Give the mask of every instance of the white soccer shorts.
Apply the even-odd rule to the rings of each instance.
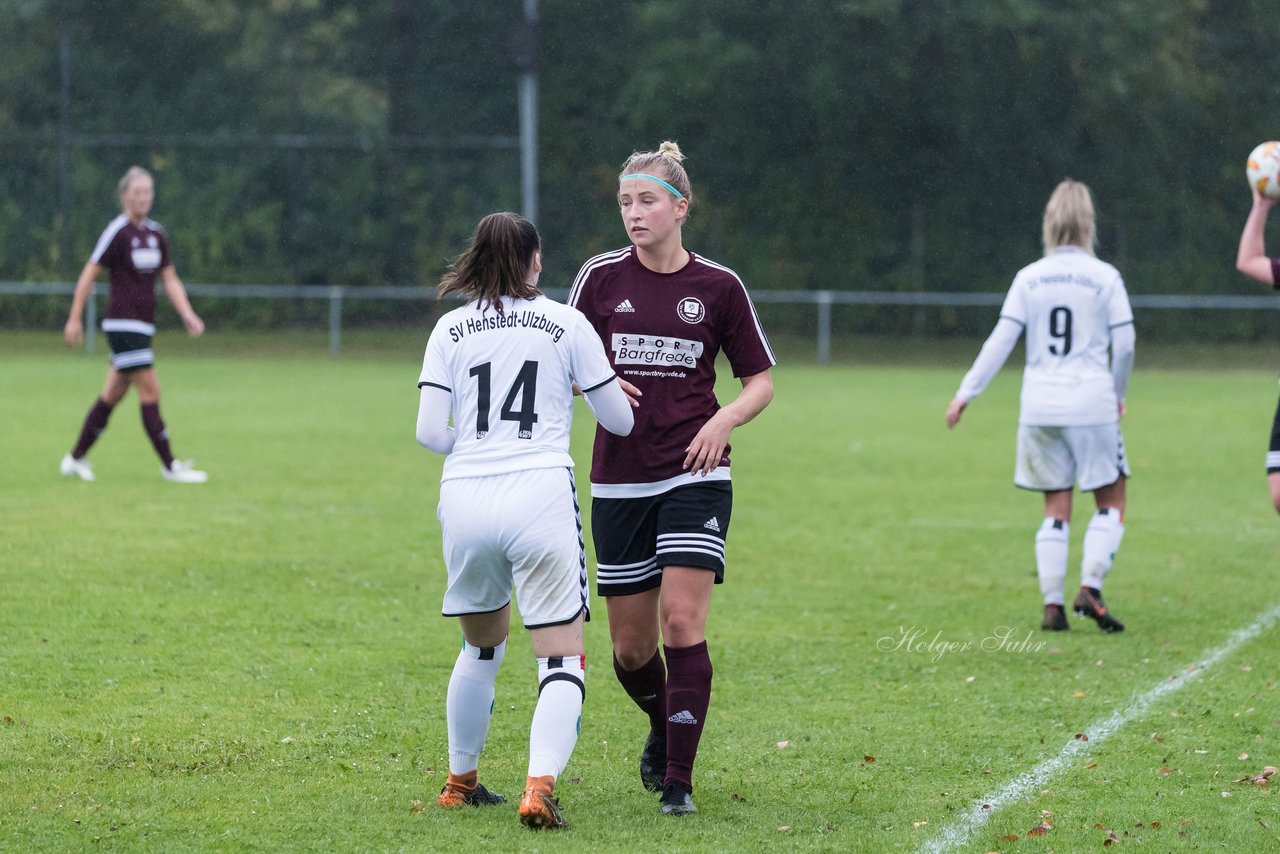
[[[437,513],[443,530],[443,550],[448,579],[442,610],[446,617],[497,611],[510,602],[512,587],[524,625],[530,629],[566,624],[587,610],[588,584],[583,535],[572,470],[567,468],[544,468],[483,477],[450,479],[442,482]]]
[[[1130,476],[1121,430],[1118,423],[1104,425],[1053,427],[1020,425],[1018,429],[1014,484],[1021,488],[1039,491],[1054,491],[1070,489],[1076,484],[1084,491],[1092,491],[1116,482],[1121,475]]]

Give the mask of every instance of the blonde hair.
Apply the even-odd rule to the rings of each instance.
[[[131,166],[124,174],[118,183],[118,197],[122,198],[133,181],[143,177],[154,180],[150,172],[144,168],[139,166]]]
[[[1091,191],[1087,185],[1068,178],[1059,183],[1051,195],[1044,212],[1042,231],[1042,239],[1045,253],[1048,254],[1063,246],[1075,246],[1094,254],[1096,241],[1096,216]]]
[[[459,293],[468,301],[479,300],[482,306],[493,306],[499,315],[503,314],[502,297],[507,296],[520,299],[532,299],[542,293],[529,280],[532,275],[535,254],[540,251],[540,236],[532,223],[520,215],[510,212],[497,212],[486,216],[478,223],[467,248],[453,262],[438,284],[436,296],[441,297],[451,293]]]
[[[662,142],[656,151],[632,153],[622,166],[619,175],[619,180],[624,175],[636,173],[649,174],[661,178],[674,187],[691,206],[694,200],[688,175],[683,165],[685,157],[676,142],[668,140]]]

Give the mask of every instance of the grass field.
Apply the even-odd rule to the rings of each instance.
[[[1280,601],[1280,523],[1268,501],[1262,467],[1280,360],[1272,350],[1140,352],[1124,429],[1133,467],[1126,537],[1106,594],[1129,631],[1106,636],[1076,617],[1071,633],[1044,635],[1031,553],[1040,500],[1010,485],[1019,378],[1007,370],[950,434],[941,415],[976,345],[851,344],[841,365],[820,369],[794,357],[777,370],[775,404],[734,438],[735,505],[727,583],[715,592],[709,629],[716,687],[695,778],[698,816],[664,820],[634,771],[645,724],[612,678],[603,605],[588,628],[588,696],[580,741],[559,790],[572,830],[536,836],[517,825],[514,806],[447,814],[433,806],[447,769],[443,698],[459,637],[454,622],[438,617],[443,578],[434,508],[441,461],[413,442],[421,336],[348,338],[342,360],[324,357],[322,344],[211,335],[193,343],[167,331],[157,339],[166,418],[179,456],[194,456],[212,479],[200,488],[163,483],[131,397],[92,453],[97,483],[60,480],[56,470],[101,382],[105,360],[59,348],[56,334],[0,333],[0,597],[0,850],[313,851],[461,850],[916,851],[945,842],[964,852],[1100,850],[1110,835],[1124,849],[1264,851],[1280,848],[1277,788],[1235,782],[1280,762],[1280,630],[1268,615]],[[526,637],[516,631],[504,667],[481,780],[509,796],[519,795],[536,686]],[[1054,773],[982,811],[980,805],[1055,757]],[[1068,584],[1075,584],[1089,500],[1077,501]],[[1187,671],[1248,626],[1256,630],[1210,667]],[[592,421],[581,411],[574,451],[585,474]],[[1145,705],[1140,699],[1181,674],[1178,685]]]

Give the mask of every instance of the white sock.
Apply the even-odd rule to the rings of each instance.
[[[1082,576],[1082,586],[1090,587],[1100,591],[1105,577],[1109,570],[1123,538],[1124,528],[1120,511],[1115,508],[1102,508],[1091,519],[1085,534],[1083,545]]]
[[[582,706],[585,697],[584,670],[584,655],[538,658],[539,686],[539,697],[532,721],[530,733],[530,755],[528,777],[551,776],[558,779],[569,759],[578,738]]]
[[[450,772],[461,775],[477,769],[479,756],[485,744],[493,707],[495,692],[494,683],[505,653],[506,641],[493,648],[478,648],[464,641],[463,647],[455,663],[447,692],[446,703]]]
[[[1065,605],[1064,588],[1068,557],[1069,525],[1068,521],[1049,518],[1045,518],[1036,536],[1035,543],[1035,550],[1038,576],[1044,604]]]

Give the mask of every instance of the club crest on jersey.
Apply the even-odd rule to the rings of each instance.
[[[703,303],[695,297],[687,297],[680,300],[677,305],[677,313],[681,320],[687,323],[695,324],[701,321],[705,315],[705,309]]]

